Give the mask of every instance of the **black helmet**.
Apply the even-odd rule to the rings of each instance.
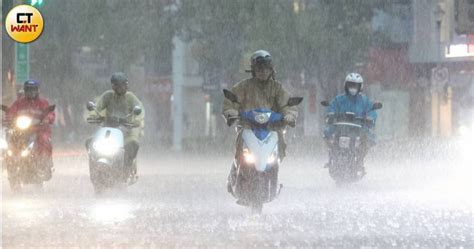
[[[23,87],[25,95],[28,99],[34,99],[38,97],[39,91],[40,81],[34,80],[28,80],[24,82],[24,87]]]
[[[24,88],[32,87],[33,88],[39,88],[40,84],[40,81],[34,80],[28,80],[24,82]]]
[[[111,83],[114,84],[128,84],[128,79],[124,73],[122,72],[117,72],[113,74],[111,78]]]

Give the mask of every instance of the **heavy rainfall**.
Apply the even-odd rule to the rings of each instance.
[[[106,0],[102,1],[2,0],[2,21],[16,5],[26,4],[36,7],[44,18],[44,31],[38,39],[28,44],[15,42],[7,33],[8,25],[2,24],[2,127],[1,131],[2,193],[2,248],[473,248],[474,220],[473,212],[474,84],[474,2],[467,0],[353,0]]]

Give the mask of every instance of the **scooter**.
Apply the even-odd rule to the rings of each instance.
[[[44,170],[40,170],[45,168],[45,162],[39,159],[36,152],[38,148],[37,141],[37,129],[44,125],[40,122],[49,113],[55,111],[55,105],[51,105],[38,117],[28,114],[21,114],[17,116],[12,120],[3,120],[3,123],[6,128],[6,145],[4,149],[5,161],[8,177],[10,187],[13,192],[20,192],[25,184],[33,184],[40,188],[42,187],[46,178]],[[8,111],[8,107],[1,105],[2,111],[6,112]]]
[[[294,127],[296,123],[288,124],[283,121],[283,114],[267,109],[261,108],[256,109],[245,111],[241,111],[238,119],[230,118],[226,120],[228,125],[231,126],[238,121],[237,129],[242,137],[242,147],[238,157],[233,163],[236,170],[235,179],[230,180],[229,191],[237,200],[238,204],[249,206],[253,213],[261,213],[264,203],[271,202],[279,195],[283,184],[278,185],[278,173],[281,161],[278,146],[279,137],[277,131],[286,129],[287,124]],[[236,95],[224,88],[224,94],[226,98],[235,103],[239,103]],[[301,103],[303,98],[299,97],[289,98],[287,106],[295,106]]]
[[[328,115],[326,119],[326,124],[334,127],[334,132],[328,140],[330,159],[327,165],[331,178],[336,181],[337,184],[355,182],[363,178],[365,174],[364,165],[364,158],[368,149],[369,143],[368,133],[369,129],[373,128],[373,120],[367,119],[366,115],[362,117],[357,117],[353,112],[347,112],[345,113],[341,113]],[[381,109],[383,105],[380,103],[374,103],[370,111]],[[325,107],[329,106],[329,102],[323,100],[321,103]]]
[[[95,103],[89,101],[86,108],[90,111],[96,111],[97,117],[87,119],[87,123],[103,125],[95,133],[92,138],[86,142],[86,146],[89,158],[89,164],[90,178],[96,194],[100,194],[105,190],[113,187],[119,184],[123,184],[130,185],[136,182],[137,178],[132,170],[130,165],[124,165],[124,158],[125,153],[124,144],[124,135],[136,126],[126,121],[129,117],[141,114],[142,110],[139,106],[135,106],[130,114],[125,119],[106,119],[97,111]]]

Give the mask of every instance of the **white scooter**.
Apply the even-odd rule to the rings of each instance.
[[[92,101],[87,104],[87,110],[97,112],[98,118],[88,118],[88,123],[95,124],[102,124],[103,126],[97,130],[93,137],[86,142],[86,147],[88,151],[89,159],[90,178],[95,190],[96,194],[102,193],[105,189],[114,187],[119,184],[125,184],[132,185],[136,180],[136,175],[131,179],[131,175],[130,165],[124,165],[124,158],[125,153],[124,142],[124,133],[130,132],[135,126],[127,122],[128,117],[140,115],[142,111],[139,106],[135,106],[132,112],[124,119],[107,120],[96,110],[96,106]]]
[[[263,204],[271,201],[279,195],[282,185],[278,189],[278,174],[281,158],[279,154],[278,144],[279,138],[277,131],[285,129],[287,125],[294,127],[295,123],[289,124],[283,121],[283,115],[269,109],[259,108],[240,112],[238,128],[242,135],[242,150],[239,157],[233,162],[237,172],[235,175],[236,179],[230,179],[230,184],[228,190],[234,197],[238,199],[237,203],[243,205],[249,206],[253,213],[261,213]],[[224,88],[224,94],[227,99],[233,102],[239,103],[236,95]],[[295,106],[301,103],[304,98],[298,97],[294,97],[289,99],[287,106]],[[227,124],[230,126],[238,120],[236,119],[227,119]]]

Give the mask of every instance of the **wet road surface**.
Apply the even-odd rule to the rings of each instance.
[[[416,161],[390,162],[372,158],[367,160],[367,176],[360,182],[349,186],[337,187],[329,177],[326,169],[322,168],[324,159],[287,157],[280,171],[280,179],[284,186],[280,197],[273,202],[265,205],[261,216],[252,215],[248,209],[235,204],[235,200],[226,192],[225,183],[230,163],[229,157],[167,156],[148,156],[143,152],[140,156],[140,180],[128,189],[114,189],[99,197],[95,196],[88,177],[87,157],[82,156],[55,158],[56,171],[52,180],[45,185],[42,192],[28,187],[21,195],[13,195],[8,188],[7,178],[5,172],[2,179],[2,243],[4,248],[56,248],[81,247],[108,248],[319,248],[331,247],[342,248],[358,248],[362,247],[383,248],[415,247],[428,248],[473,248],[472,181],[472,169],[467,162],[454,164],[450,161],[434,160],[427,162]]]

